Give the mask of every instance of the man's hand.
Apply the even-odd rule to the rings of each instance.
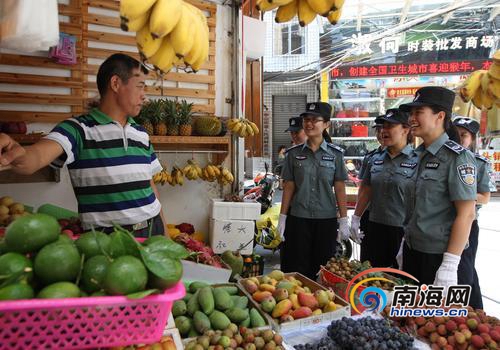
[[[20,145],[8,135],[0,132],[0,165],[5,166],[15,164],[15,160],[25,155],[26,152],[24,148]]]
[[[281,242],[284,242],[285,240],[284,234],[285,230],[286,222],[287,215],[283,214],[280,214],[277,228],[277,231],[280,236],[281,240]]]
[[[360,226],[360,217],[356,215],[352,215],[351,219],[350,232],[350,238],[354,241],[359,244],[361,244],[361,242],[364,237],[364,233],[359,230]]]
[[[345,217],[338,218],[339,226],[337,238],[337,242],[345,241],[349,239],[350,234],[348,218],[347,216]]]
[[[441,264],[439,268],[436,273],[435,278],[433,285],[448,287],[453,285],[457,285],[457,273],[460,260],[460,256],[458,256],[447,252],[443,254],[443,259]]]

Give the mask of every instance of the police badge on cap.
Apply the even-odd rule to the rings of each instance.
[[[475,184],[476,174],[476,168],[474,165],[468,164],[462,164],[457,167],[459,174],[461,180],[465,185],[472,186]]]

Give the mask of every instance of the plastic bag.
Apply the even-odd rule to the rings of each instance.
[[[57,45],[59,38],[59,30],[58,7],[57,0],[4,0],[0,2],[0,47],[28,53],[47,50],[52,46]]]

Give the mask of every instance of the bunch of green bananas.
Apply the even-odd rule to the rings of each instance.
[[[500,49],[493,55],[493,63],[488,70],[479,70],[472,72],[462,85],[459,91],[462,98],[465,102],[471,101],[479,109],[491,109],[495,103],[500,108]]]
[[[194,72],[198,71],[208,58],[209,48],[209,30],[206,17],[200,9],[182,0],[120,0],[120,7],[121,29],[128,31],[135,31],[137,46],[144,59],[158,70],[164,73],[168,72],[173,66],[184,65],[190,66]]]
[[[291,21],[296,16],[298,16],[299,24],[304,27],[313,21],[316,17],[318,15],[328,18],[329,22],[334,25],[339,21],[341,14],[343,5],[345,0],[258,0],[256,6],[259,11],[265,12],[277,9],[275,19],[276,23],[281,23]]]
[[[231,131],[234,134],[239,136],[240,137],[253,136],[259,133],[259,130],[255,123],[252,122],[246,119],[232,118],[227,122],[227,126]]]

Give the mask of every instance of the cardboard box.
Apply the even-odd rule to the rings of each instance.
[[[191,261],[185,260],[181,260],[183,268],[183,274],[182,279],[185,281],[203,281],[209,283],[223,283],[228,282],[231,275],[231,270],[226,264],[222,262],[224,268],[220,268]]]
[[[351,314],[350,305],[343,299],[340,296],[336,295],[334,302],[343,306],[338,308],[334,311],[308,317],[301,319],[283,323],[280,324],[269,315],[259,308],[269,320],[272,327],[276,332],[280,331],[284,332],[292,330],[302,329],[314,325],[330,321],[344,317],[349,317]],[[301,281],[303,285],[309,287],[313,293],[317,290],[326,290],[328,289],[299,273],[286,273],[285,276],[292,276]],[[251,299],[251,296],[244,288],[242,284],[243,280],[239,280],[238,283],[247,296]]]
[[[259,220],[261,213],[261,204],[257,202],[224,202],[223,199],[212,199],[211,208],[211,218],[219,220]]]
[[[253,242],[255,231],[255,221],[233,220],[220,220],[210,219],[209,230],[209,243],[215,253],[220,254],[228,250],[234,251],[239,250],[241,255],[251,255],[253,251]]]

